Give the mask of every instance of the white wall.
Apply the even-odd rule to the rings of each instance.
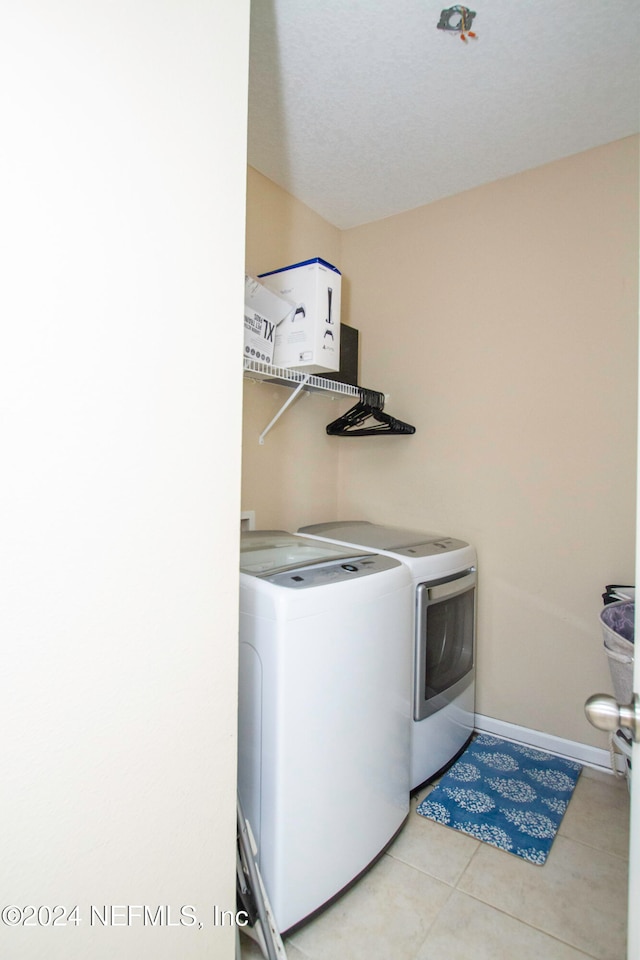
[[[2,568],[0,706],[2,793],[0,832],[2,904],[78,906],[81,925],[27,927],[0,922],[0,955],[9,958],[232,958],[235,933],[212,925],[212,909],[235,907],[235,761],[237,610],[237,535],[240,494],[241,373],[225,360],[240,355],[242,330],[228,319],[240,315],[243,286],[248,0],[86,3],[76,0],[5,3],[0,38],[0,81],[3,91],[2,263],[1,435]],[[204,927],[149,927],[117,910],[114,927],[91,926],[90,905],[169,907],[174,923],[182,906],[193,905]]]
[[[324,432],[326,425],[350,407],[354,400],[342,397],[333,399],[326,394],[302,392],[268,433],[263,444],[258,443],[261,433],[291,396],[290,388],[247,380],[244,387],[244,417],[242,495],[242,508],[255,510],[257,526],[263,529],[276,528],[295,531],[301,523],[317,522],[336,516],[338,497],[338,444]],[[249,166],[247,179],[246,269],[252,275],[318,256],[334,264],[341,263],[341,232],[255,170]]]
[[[388,412],[417,426],[414,437],[344,443],[340,463],[340,517],[374,518],[446,533],[473,542],[478,551],[477,713],[489,717],[604,749],[608,738],[587,723],[582,705],[593,692],[613,690],[598,617],[606,583],[634,583],[638,300],[638,171],[640,140],[636,135],[344,233],[342,268],[352,284],[350,323],[361,326],[371,347],[362,357],[362,382],[385,385]]]

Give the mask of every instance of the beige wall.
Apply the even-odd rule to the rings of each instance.
[[[33,960],[169,960],[231,960],[235,955],[234,929],[213,924],[213,906],[234,911],[236,870],[237,582],[242,377],[236,364],[219,364],[219,356],[239,356],[242,328],[228,321],[242,308],[249,3],[86,2],[82,0],[13,4],[2,25],[3,65],[14,84],[2,118],[5,175],[0,182],[3,326],[0,427],[2,520],[0,722],[2,733],[2,816],[0,820],[0,883],[4,903],[46,907],[25,926],[0,923],[0,956]],[[91,905],[116,907],[110,925],[91,924]],[[185,905],[194,905],[203,928],[175,926]],[[170,908],[159,913],[165,925],[144,926],[141,906]],[[46,906],[79,907],[76,915],[47,914]]]
[[[612,690],[598,620],[603,588],[609,582],[634,582],[636,409],[638,300],[638,138],[630,138],[388,219],[343,232],[337,249],[347,291],[342,319],[360,329],[362,383],[389,394],[386,411],[417,426],[413,437],[340,439],[323,436],[324,425],[301,412],[271,467],[270,482],[291,490],[291,464],[295,461],[296,502],[277,505],[272,518],[286,517],[290,527],[326,518],[362,518],[411,525],[469,539],[479,552],[478,713],[602,748],[607,737],[589,726],[583,716],[583,701],[593,692]],[[305,494],[304,478],[317,489],[318,474],[335,489],[336,505]],[[247,456],[247,431],[256,431],[253,408],[246,407],[244,469],[256,469],[255,450]],[[269,202],[288,210],[293,201],[270,183]],[[297,246],[288,235],[288,256],[324,255],[321,250]],[[303,462],[296,457],[303,430],[306,434]]]
[[[256,510],[256,524],[263,529],[276,528],[295,530],[300,524],[335,516],[338,508],[338,447],[325,433],[326,424],[342,413],[350,405],[316,394],[302,393],[271,430],[262,445],[258,442],[260,434],[291,395],[288,388],[246,380],[244,390],[242,510]],[[339,267],[341,260],[341,232],[253,169],[249,167],[247,182],[247,272],[254,275],[292,263],[319,256]]]

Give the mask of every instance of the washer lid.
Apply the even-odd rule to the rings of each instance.
[[[302,535],[306,533],[316,536],[327,537],[368,548],[388,550],[403,555],[415,557],[439,554],[463,548],[469,545],[466,542],[431,532],[418,531],[394,526],[379,525],[366,521],[335,521],[301,527],[299,531]]]
[[[241,533],[240,560],[240,572],[257,576],[276,573],[333,560],[347,559],[362,557],[362,551],[355,551],[345,547],[277,530],[249,531]]]

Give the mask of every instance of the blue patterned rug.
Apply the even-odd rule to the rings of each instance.
[[[539,865],[545,862],[582,768],[579,764],[533,748],[483,734],[477,735],[428,796],[417,807],[418,814],[462,832]]]

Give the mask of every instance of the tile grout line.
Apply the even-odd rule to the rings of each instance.
[[[601,958],[592,953],[585,952],[582,948],[577,946],[569,941],[561,938],[557,935],[546,930],[504,909],[484,900],[470,892],[456,889],[460,895],[467,897],[493,910],[510,919],[522,924],[528,928],[557,942],[572,949],[589,960],[603,960]]]
[[[420,954],[426,942],[445,907],[446,907],[456,891],[456,887],[445,883],[444,881],[440,881],[449,887],[449,894],[444,902],[438,910],[433,919],[429,925],[424,937],[418,946],[412,957],[406,959],[408,960],[415,960]]]
[[[628,864],[629,860],[628,856],[622,856],[610,850],[594,845],[582,840],[562,834],[558,831],[557,837],[570,842],[579,844],[589,850],[591,850],[599,854],[605,854],[623,862]]]

